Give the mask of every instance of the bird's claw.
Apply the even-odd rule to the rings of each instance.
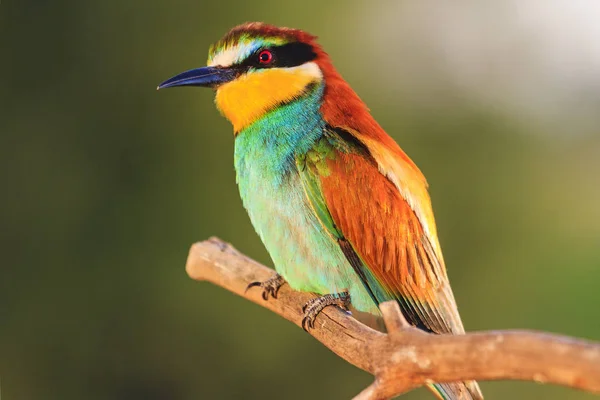
[[[250,283],[246,288],[246,292],[253,287],[261,287],[263,290],[262,294],[262,298],[267,302],[269,295],[276,300],[279,289],[284,283],[285,285],[285,281],[281,275],[276,274],[271,278],[263,282],[259,281]]]
[[[301,308],[304,315],[301,326],[306,332],[314,328],[315,322],[317,317],[325,307],[333,305],[337,306],[347,312],[350,302],[349,292],[342,292],[335,294],[327,294],[310,300]]]

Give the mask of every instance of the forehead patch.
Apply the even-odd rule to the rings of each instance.
[[[285,44],[285,40],[281,38],[261,38],[253,37],[255,38],[241,36],[237,41],[222,41],[218,42],[212,46],[209,51],[209,57],[207,63],[208,66],[219,66],[226,67],[240,63],[260,48]]]

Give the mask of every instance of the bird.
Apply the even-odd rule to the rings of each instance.
[[[417,328],[433,334],[464,334],[464,329],[449,281],[437,233],[426,179],[418,167],[374,119],[366,105],[337,71],[316,37],[302,30],[255,22],[237,25],[209,48],[207,66],[186,71],[161,83],[157,89],[192,86],[213,88],[217,109],[233,125],[236,179],[243,204],[255,229],[271,257],[277,273],[268,281],[251,283],[248,288],[261,287],[263,299],[274,297],[285,282],[293,289],[319,294],[304,306],[303,329],[314,329],[316,318],[323,308],[334,304],[346,310],[351,305],[354,309],[377,315],[380,302],[396,300],[406,321]],[[484,399],[475,381],[429,384],[433,393],[440,399]]]

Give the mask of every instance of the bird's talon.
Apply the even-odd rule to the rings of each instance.
[[[261,287],[263,290],[261,297],[267,302],[270,294],[275,300],[277,297],[277,295],[280,288],[285,282],[282,276],[276,273],[273,277],[263,282],[258,281],[248,284],[245,290],[246,293],[250,288],[255,287]]]
[[[348,291],[336,294],[327,294],[323,296],[312,299],[305,304],[302,308],[302,312],[304,316],[301,324],[303,329],[307,332],[315,327],[316,319],[317,317],[325,307],[333,305],[337,306],[345,312],[349,312],[348,308],[350,301]]]
[[[250,288],[257,286],[260,286],[261,284],[261,282],[260,281],[256,281],[254,282],[253,282],[247,285],[246,289],[245,290],[246,293]]]

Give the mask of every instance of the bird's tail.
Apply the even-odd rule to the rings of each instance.
[[[440,400],[483,400],[483,395],[476,381],[467,381],[464,382],[436,384],[428,385],[428,388],[437,395]]]

